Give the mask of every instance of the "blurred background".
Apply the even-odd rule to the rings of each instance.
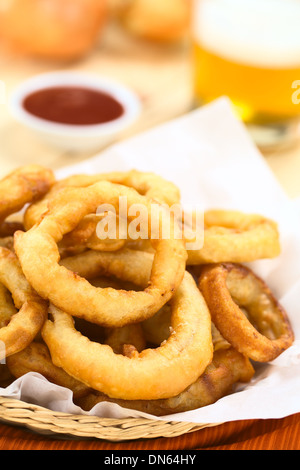
[[[300,196],[299,178],[300,170],[299,120],[300,110],[300,0],[0,0],[0,177],[18,166],[34,162],[56,169],[91,156],[91,152],[60,150],[46,143],[11,115],[9,101],[14,90],[28,79],[47,72],[60,71],[92,73],[122,83],[137,95],[141,103],[141,115],[118,139],[125,138],[181,115],[224,95],[230,98],[237,117],[245,122],[253,139],[260,147],[268,163],[290,196]]]

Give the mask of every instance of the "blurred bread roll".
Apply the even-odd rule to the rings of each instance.
[[[122,17],[122,21],[127,30],[139,37],[149,40],[169,42],[179,40],[186,36],[189,28],[191,11],[191,0],[126,0],[121,3],[120,0],[110,0],[114,2],[115,12],[119,7],[119,13]]]
[[[78,58],[90,50],[98,38],[101,29],[106,22],[107,10],[107,0],[0,0],[0,34],[1,40],[14,49],[23,53],[48,59],[71,60]]]

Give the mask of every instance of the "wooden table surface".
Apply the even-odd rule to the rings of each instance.
[[[142,99],[143,111],[139,122],[122,138],[124,138],[180,115],[190,110],[192,101],[191,68],[188,44],[183,44],[176,46],[160,46],[139,41],[127,35],[114,26],[110,26],[105,32],[98,44],[87,56],[78,62],[70,64],[59,64],[39,61],[10,54],[0,48],[0,79],[5,83],[7,96],[23,80],[35,74],[59,69],[88,71],[105,75],[121,81],[135,90]],[[300,449],[299,436],[300,419],[298,414],[278,420],[254,421],[230,423],[209,429],[205,429],[185,436],[174,438],[137,441],[122,444],[116,444],[103,441],[69,441],[41,436],[20,428],[0,424],[0,450],[25,449],[166,449],[182,449]],[[57,151],[41,142],[27,130],[13,120],[9,113],[7,104],[0,104],[0,178],[16,167],[29,163],[39,163],[54,169],[77,162],[90,156],[86,154],[76,155]],[[293,198],[300,196],[299,176],[300,172],[300,144],[287,149],[279,149],[265,155],[267,162],[288,195]]]

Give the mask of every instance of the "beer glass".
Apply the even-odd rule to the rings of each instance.
[[[194,90],[196,105],[205,104],[221,96],[229,97],[237,115],[248,127],[258,145],[265,147],[295,139],[299,131],[300,105],[300,0],[193,0],[192,30],[193,52],[193,68]]]

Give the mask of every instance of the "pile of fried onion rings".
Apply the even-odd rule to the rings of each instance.
[[[180,190],[175,184],[158,175],[137,170],[89,175],[74,175],[57,181],[51,170],[33,165],[16,170],[0,182],[0,346],[0,361],[0,388],[31,371],[40,374],[50,382],[70,390],[75,404],[88,411],[99,403],[106,402],[158,416],[184,412],[212,404],[234,391],[241,383],[248,384],[255,374],[257,362],[271,362],[293,344],[294,336],[288,315],[271,290],[249,267],[251,261],[276,258],[280,253],[280,236],[276,222],[261,215],[209,208],[203,215],[203,245],[194,249],[186,241],[175,236],[176,230],[183,222],[179,217],[170,222],[170,236],[165,238],[160,230],[154,235],[150,228],[140,237],[118,237],[114,240],[103,240],[98,238],[97,225],[107,213],[98,214],[97,209],[102,203],[112,207],[120,219],[120,198],[126,198],[127,205],[141,205],[147,209],[147,226],[151,227],[154,205],[159,205],[161,222],[167,217],[167,208],[181,204]],[[127,221],[134,221],[134,216],[128,212]]]

